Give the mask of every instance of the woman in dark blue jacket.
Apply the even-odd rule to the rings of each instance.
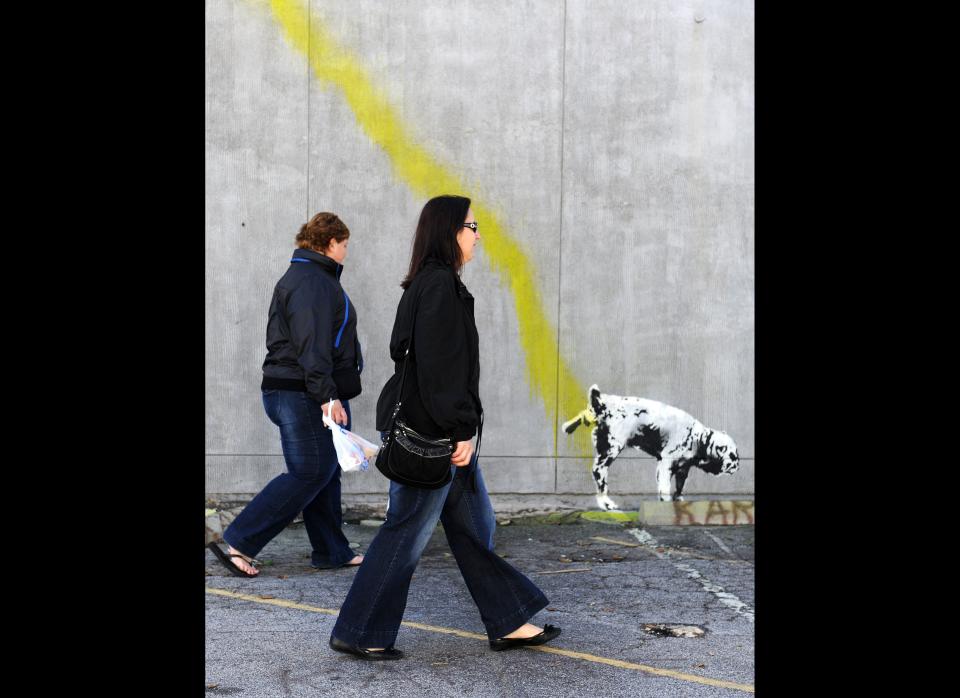
[[[367,549],[366,558],[355,577],[328,642],[333,649],[371,660],[399,659],[404,655],[393,646],[404,613],[411,578],[438,519],[486,629],[490,647],[495,651],[547,642],[560,634],[560,629],[547,623],[544,629],[526,622],[549,602],[538,586],[494,552],[495,518],[471,439],[482,425],[482,406],[479,396],[479,339],[474,317],[474,299],[458,276],[463,266],[473,258],[479,230],[467,197],[441,196],[426,202],[416,230],[408,275],[401,285],[405,290],[398,306],[389,349],[397,369],[378,399],[377,428],[386,430],[397,401],[404,355],[411,348],[399,415],[408,426],[429,437],[448,438],[457,445],[451,459],[451,481],[439,489],[420,489],[391,481],[387,517]]]
[[[354,553],[342,531],[340,469],[330,430],[321,423],[324,410],[338,423],[350,428],[349,400],[361,393],[362,353],[356,332],[357,314],[339,281],[349,241],[349,230],[335,214],[320,212],[301,228],[288,270],[276,284],[269,311],[266,337],[267,353],[263,366],[262,401],[269,419],[279,428],[283,453],[288,472],[278,475],[245,507],[222,535],[230,547],[226,554],[213,542],[209,547],[236,576],[257,576],[254,556],[302,511],[304,522],[313,549],[311,565],[321,569],[360,564],[363,557]]]

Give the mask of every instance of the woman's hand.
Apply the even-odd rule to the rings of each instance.
[[[324,405],[324,411],[334,422],[345,427],[348,422],[348,418],[345,410],[342,406],[340,400],[334,400]]]
[[[474,450],[471,440],[457,442],[456,450],[452,453],[451,461],[458,467],[468,466],[471,461]]]

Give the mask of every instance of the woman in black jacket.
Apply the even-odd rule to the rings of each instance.
[[[479,396],[479,339],[474,319],[474,299],[458,277],[463,265],[472,260],[479,233],[468,198],[442,195],[427,202],[421,214],[415,235],[409,272],[401,285],[405,291],[399,303],[389,349],[395,364],[395,375],[386,383],[377,404],[377,429],[386,430],[397,402],[405,353],[410,352],[400,416],[408,426],[427,437],[447,437],[456,443],[451,466],[452,481],[438,489],[420,489],[390,481],[388,516],[371,543],[341,609],[329,642],[332,649],[372,660],[399,659],[403,653],[392,648],[404,613],[410,581],[423,550],[440,519],[453,554],[485,626],[492,650],[545,643],[560,634],[560,629],[548,624],[543,628],[525,622],[549,603],[545,595],[527,578],[494,552],[495,518],[471,440],[482,423],[482,406]]]
[[[229,547],[226,555],[214,542],[208,546],[236,576],[252,577],[258,574],[253,557],[301,512],[312,549],[311,566],[323,569],[359,565],[363,557],[354,553],[342,531],[340,469],[331,433],[321,421],[325,410],[335,422],[350,428],[349,399],[361,394],[362,353],[356,332],[357,314],[339,281],[347,251],[350,231],[334,213],[320,212],[302,226],[288,270],[276,284],[269,312],[267,328],[267,354],[263,364],[262,401],[269,419],[279,428],[283,453],[288,472],[278,475],[244,508],[222,535]]]

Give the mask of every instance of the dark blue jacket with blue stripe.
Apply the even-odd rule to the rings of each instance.
[[[260,387],[304,391],[322,404],[334,399],[347,399],[355,395],[341,395],[338,391],[339,376],[352,373],[357,392],[359,388],[359,374],[363,365],[361,349],[356,333],[357,315],[339,281],[343,267],[331,258],[308,249],[296,249],[288,269],[276,284],[270,306],[266,335],[267,354],[263,366],[263,381]]]

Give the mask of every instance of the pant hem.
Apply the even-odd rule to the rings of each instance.
[[[546,596],[542,594],[519,608],[517,611],[499,619],[495,623],[485,624],[489,640],[499,639],[520,627],[541,610],[547,606],[549,602]]]
[[[244,555],[251,558],[256,558],[256,556],[259,552],[259,550],[255,553],[249,553],[244,550],[228,540],[226,536],[226,530],[221,536],[226,544],[239,552]]]
[[[315,559],[311,558],[311,567],[318,569],[329,569],[341,567],[358,555],[350,549],[347,556],[340,558],[336,561],[332,562],[328,560],[323,560],[319,562]]]
[[[338,623],[332,631],[331,636],[336,638],[353,646],[365,648],[372,647],[390,647],[395,643],[398,633],[397,629],[393,631],[381,630],[383,631],[360,630]]]

